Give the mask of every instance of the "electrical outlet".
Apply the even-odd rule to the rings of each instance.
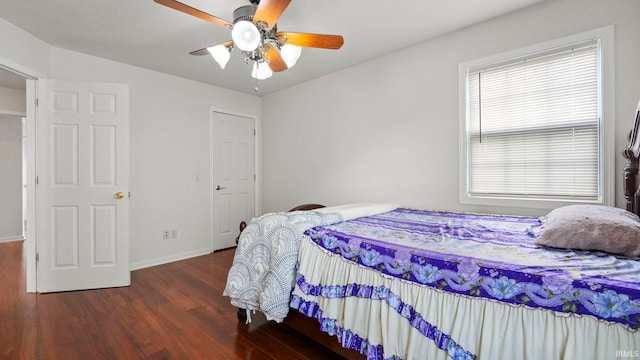
[[[171,234],[170,230],[163,230],[162,234],[162,238],[166,240],[166,239],[170,239],[171,235]]]
[[[171,238],[177,238],[177,229],[172,229],[171,232]]]

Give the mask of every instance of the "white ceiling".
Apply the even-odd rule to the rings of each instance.
[[[230,31],[226,29],[158,4],[151,0],[0,0],[0,17],[32,34],[53,46],[71,50],[247,93],[254,94],[255,81],[250,75],[250,67],[241,63],[242,55],[235,49],[224,71],[208,56],[191,56],[189,52],[219,43],[230,39]],[[280,31],[288,31],[343,35],[345,45],[339,50],[305,48],[296,66],[284,72],[274,74],[272,78],[259,82],[260,95],[280,90],[389,53],[533,4],[544,0],[329,0],[293,0],[279,20],[277,26]],[[183,0],[186,4],[229,21],[235,8],[248,4],[249,0]]]

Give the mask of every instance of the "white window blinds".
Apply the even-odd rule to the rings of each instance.
[[[468,70],[467,76],[468,100],[467,146],[468,188],[469,195],[529,198],[583,200],[597,200],[601,194],[599,170],[601,140],[599,134],[600,125],[599,90],[599,40],[589,41],[542,53]]]

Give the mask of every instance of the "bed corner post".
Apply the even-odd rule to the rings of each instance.
[[[628,152],[626,148],[622,155],[627,159],[627,163],[624,169],[624,194],[626,201],[626,209],[629,211],[637,214],[636,203],[637,192],[635,191],[636,187],[636,177],[638,173],[638,158],[634,157]]]
[[[237,308],[237,316],[239,323],[244,324],[248,323],[247,322],[248,317],[247,316],[247,310],[243,308]]]
[[[638,165],[640,154],[640,141],[639,137],[640,119],[640,101],[637,108],[634,127],[629,134],[629,144],[623,151],[623,156],[627,159],[627,163],[624,169],[624,194],[626,201],[626,209],[640,216],[640,185],[638,177],[639,166]]]

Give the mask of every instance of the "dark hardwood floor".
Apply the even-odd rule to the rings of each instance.
[[[0,359],[268,359],[339,359],[340,357],[280,324],[266,321],[263,316],[254,315],[254,321],[249,326],[238,323],[235,309],[222,294],[233,255],[234,249],[132,272],[132,283],[130,287],[44,294],[25,293],[25,265],[23,261],[23,242],[0,243]]]

